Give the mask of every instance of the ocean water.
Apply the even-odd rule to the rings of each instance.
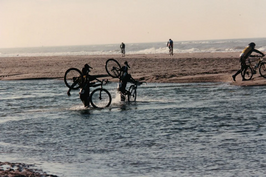
[[[137,102],[129,104],[124,102],[120,102],[116,93],[117,83],[111,83],[103,87],[110,91],[113,99],[111,107],[101,110],[92,108],[88,109],[83,108],[77,91],[73,91],[71,97],[66,96],[67,88],[62,80],[26,80],[22,81],[1,81],[0,102],[0,161],[19,162],[33,164],[47,173],[65,177],[80,176],[108,177],[117,176],[125,177],[136,176],[155,176],[159,177],[170,176],[265,176],[266,160],[266,108],[266,86],[246,87],[233,86],[225,83],[206,83],[170,84],[149,83],[138,88],[138,95]]]
[[[107,44],[103,45],[93,45],[71,46],[43,47],[21,48],[0,48],[0,57],[5,57],[28,56],[43,56],[82,55],[101,55],[120,54],[120,44]],[[255,38],[253,39],[237,39],[215,40],[189,41],[174,41],[174,53],[189,53],[212,52],[241,52],[250,42],[254,42],[257,44],[256,48],[262,52],[266,52],[266,38]],[[167,41],[163,42],[145,43],[126,43],[126,54],[155,54],[168,53],[168,49],[166,46]]]

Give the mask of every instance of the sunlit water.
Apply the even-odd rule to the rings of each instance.
[[[60,176],[144,176],[264,176],[266,167],[266,130],[265,126],[266,110],[266,87],[262,86],[252,87],[238,87],[223,83],[187,84],[157,84],[149,83],[138,88],[138,95],[137,102],[132,104],[120,103],[115,91],[116,83],[112,83],[104,87],[112,93],[113,101],[111,107],[103,110],[92,109],[84,109],[79,99],[78,91],[73,91],[71,97],[66,96],[67,89],[61,80],[33,80],[29,81],[1,81],[0,98],[0,161],[19,162],[34,164],[48,173]]]

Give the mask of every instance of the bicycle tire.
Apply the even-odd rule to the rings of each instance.
[[[247,66],[247,68],[245,72],[243,70],[242,73],[241,72],[243,78],[246,80],[251,80],[253,76],[253,71],[251,67],[249,66]]]
[[[129,88],[128,101],[129,102],[135,102],[137,97],[137,90],[135,85],[131,85]]]
[[[91,105],[95,108],[102,108],[109,107],[111,103],[112,100],[111,95],[106,89],[100,88],[95,89],[91,94],[90,97],[90,101]]]
[[[64,78],[65,85],[69,88],[74,89],[74,90],[80,88],[84,81],[84,79],[80,70],[76,68],[72,68],[68,69],[65,73]]]
[[[172,46],[169,50],[169,55],[173,55],[173,49]]]
[[[106,62],[105,68],[107,73],[108,73],[108,75],[114,78],[119,78],[121,74],[121,70],[120,72],[121,67],[120,65],[115,59],[111,58],[112,59],[108,59]]]
[[[259,72],[262,77],[266,78],[266,62],[262,62],[259,67]]]

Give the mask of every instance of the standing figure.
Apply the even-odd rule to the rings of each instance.
[[[123,58],[125,55],[125,44],[122,42],[120,46],[121,51],[122,55]]]
[[[244,77],[245,73],[247,69],[246,60],[250,57],[258,57],[255,55],[251,55],[253,51],[254,52],[260,54],[261,54],[262,57],[265,56],[263,53],[255,49],[255,43],[253,42],[251,42],[242,52],[240,55],[241,69],[237,71],[234,75],[232,75],[233,80],[236,81],[235,79],[238,74],[242,73],[242,81],[243,81],[247,80]]]
[[[169,49],[169,55],[173,55],[173,42],[170,38],[168,42],[167,41],[167,46]]]

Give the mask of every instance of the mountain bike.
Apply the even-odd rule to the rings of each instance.
[[[143,82],[139,82],[137,81],[131,85],[126,93],[124,95],[126,99],[127,97],[128,102],[135,102],[137,97],[137,87],[141,85],[142,83],[143,85]]]
[[[121,48],[121,51],[122,57],[125,57],[125,48]]]
[[[263,61],[263,57],[259,57],[255,62],[251,62],[250,58],[249,60],[248,58],[248,62],[247,69],[241,72],[242,75],[245,80],[251,80],[254,74],[256,74],[257,71],[256,71],[259,67],[259,72],[262,77],[266,78],[266,62]]]
[[[173,47],[171,46],[169,46],[169,55],[173,55]]]
[[[108,75],[92,75],[89,77],[93,77],[96,82],[89,83],[89,87],[96,87],[100,86],[100,88],[98,88],[92,91],[89,98],[90,102],[94,108],[102,108],[110,106],[112,100],[111,95],[107,90],[103,88],[103,84],[104,85],[108,83],[108,80],[100,80],[96,77],[105,77]],[[70,68],[65,72],[64,79],[65,84],[67,87],[76,90],[74,89],[82,88],[86,82],[89,82],[86,80],[86,76],[83,76],[80,70],[76,68]]]

